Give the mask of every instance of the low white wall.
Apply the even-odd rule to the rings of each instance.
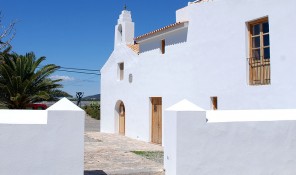
[[[164,119],[164,134],[165,167],[167,175],[238,175],[267,175],[272,174],[291,175],[296,173],[296,110],[275,110],[233,111],[204,111],[197,107],[193,110],[192,105],[188,101],[184,101],[168,109],[165,114]],[[189,109],[188,105],[192,106]]]
[[[69,174],[74,175],[82,175],[84,170],[84,119],[85,115],[84,111],[79,108],[71,102],[66,99],[62,99],[51,107],[44,111],[22,110],[0,110],[0,174],[7,175],[65,175]]]

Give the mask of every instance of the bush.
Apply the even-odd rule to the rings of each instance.
[[[7,109],[7,107],[3,104],[0,102],[0,109]]]
[[[84,106],[84,109],[87,114],[93,118],[98,119],[96,120],[100,120],[100,104],[97,102],[91,102],[91,104],[86,106]]]

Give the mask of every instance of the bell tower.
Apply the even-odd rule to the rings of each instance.
[[[115,47],[121,44],[133,44],[134,40],[133,41],[134,35],[134,22],[132,22],[131,13],[130,11],[126,10],[126,6],[125,6],[119,17],[117,24],[115,27],[115,38],[114,47]]]

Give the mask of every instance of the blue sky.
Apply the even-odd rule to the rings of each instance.
[[[100,69],[104,64],[113,50],[114,38],[114,27],[125,3],[127,7],[132,13],[132,17],[135,24],[135,36],[143,34],[175,22],[175,11],[187,5],[187,0],[103,0],[26,0],[0,0],[0,10],[4,16],[4,24],[9,24],[9,21],[17,20],[16,29],[16,35],[12,43],[13,51],[22,54],[33,51],[37,57],[46,56],[47,60],[44,64],[52,63],[64,67],[92,69]],[[56,77],[62,76],[65,80],[63,82],[64,90],[72,95],[79,91],[84,92],[85,96],[100,93],[100,77],[96,75],[88,75],[65,72],[55,72]]]

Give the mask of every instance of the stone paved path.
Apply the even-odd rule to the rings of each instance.
[[[85,132],[94,131],[99,132],[100,130],[100,120],[97,120],[92,118],[88,116],[86,116],[85,119]]]
[[[90,119],[86,119],[85,146],[85,158],[84,162],[85,170],[85,175],[151,175],[163,175],[163,165],[154,161],[145,158],[141,156],[135,154],[130,151],[161,151],[164,149],[160,146],[128,138],[127,137],[115,134],[109,134],[92,131],[90,131],[94,129],[89,129],[87,123],[97,122],[99,121],[91,121]],[[89,127],[92,128],[98,128],[96,127]],[[89,126],[93,126],[91,123]]]

